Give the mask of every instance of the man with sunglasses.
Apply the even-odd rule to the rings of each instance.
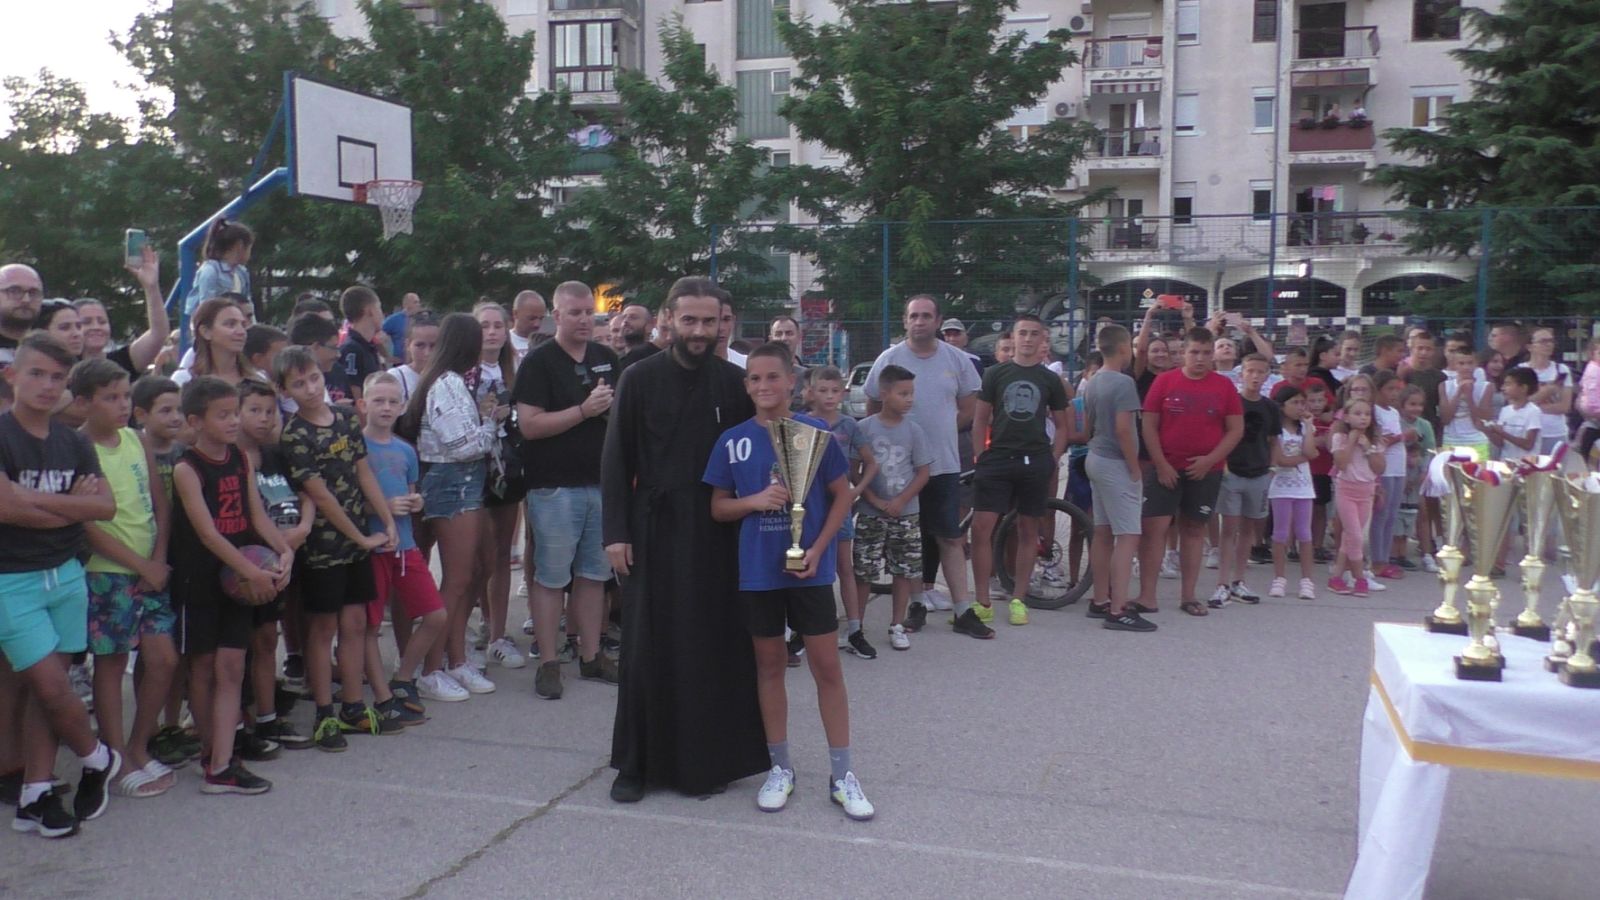
[[[37,272],[29,266],[18,264],[0,266],[0,372],[12,364],[20,340],[33,325],[41,309],[43,298],[42,280]]]

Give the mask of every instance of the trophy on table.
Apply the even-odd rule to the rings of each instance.
[[[1526,538],[1525,555],[1519,563],[1525,609],[1513,619],[1512,630],[1516,635],[1542,641],[1549,641],[1551,632],[1538,613],[1538,607],[1545,565],[1541,555],[1555,497],[1555,486],[1563,453],[1558,449],[1557,454],[1529,460],[1519,468],[1522,485],[1523,516]]]
[[[789,493],[792,544],[785,554],[785,571],[802,572],[806,567],[805,558],[806,552],[801,542],[805,512],[804,501],[814,481],[827,448],[833,439],[831,433],[789,418],[783,418],[766,424],[776,457],[778,472]]]
[[[1499,463],[1464,463],[1455,468],[1452,488],[1461,509],[1473,554],[1474,573],[1465,588],[1468,595],[1467,625],[1470,637],[1469,644],[1455,660],[1457,677],[1464,680],[1500,681],[1505,663],[1493,634],[1495,609],[1498,599],[1498,589],[1486,574],[1502,543],[1519,495],[1521,485],[1511,468]]]
[[[1559,510],[1572,556],[1571,563],[1577,586],[1566,599],[1564,613],[1572,619],[1570,629],[1561,627],[1556,646],[1547,660],[1547,668],[1561,650],[1570,653],[1560,667],[1560,677],[1563,683],[1576,687],[1600,688],[1600,668],[1593,654],[1596,612],[1600,610],[1600,600],[1594,592],[1595,581],[1600,578],[1600,476],[1586,474],[1581,476],[1566,476],[1555,482]],[[1562,638],[1570,640],[1564,647]]]
[[[1458,449],[1436,454],[1429,467],[1429,477],[1441,491],[1444,508],[1444,530],[1440,548],[1436,554],[1443,597],[1441,604],[1424,621],[1429,632],[1467,635],[1468,629],[1456,602],[1464,556],[1460,549],[1463,526],[1463,512],[1454,483],[1461,464],[1476,462],[1476,454],[1470,450]]]

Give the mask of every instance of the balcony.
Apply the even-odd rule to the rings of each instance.
[[[1085,42],[1083,69],[1088,82],[1115,81],[1154,81],[1159,85],[1164,65],[1164,50],[1161,36],[1140,36],[1090,39]]]
[[[1377,26],[1347,26],[1340,28],[1320,28],[1298,29],[1294,32],[1295,40],[1294,56],[1291,64],[1292,70],[1338,69],[1370,66],[1375,62],[1380,46]]]
[[[549,0],[549,11],[554,12],[571,12],[620,14],[638,20],[640,16],[640,0]],[[588,15],[583,18],[597,18],[593,15]],[[564,16],[552,18],[569,18]]]
[[[1110,251],[1113,258],[1141,257],[1160,248],[1160,222],[1154,217],[1111,217],[1089,220],[1089,224],[1092,229],[1088,242],[1091,248],[1098,251]]]
[[[1290,248],[1316,248],[1315,258],[1341,258],[1364,259],[1380,256],[1402,256],[1407,254],[1406,238],[1414,229],[1413,223],[1405,217],[1389,213],[1322,212],[1318,213],[1285,213],[1279,225],[1281,245]]]
[[[1303,118],[1289,134],[1290,163],[1297,165],[1339,165],[1369,167],[1375,164],[1375,128],[1370,120],[1365,118],[1342,119],[1330,117],[1319,120]]]
[[[1160,129],[1156,127],[1105,131],[1090,145],[1086,165],[1091,170],[1159,170],[1162,160],[1163,149],[1159,139]]]

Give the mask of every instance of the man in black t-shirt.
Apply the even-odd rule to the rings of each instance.
[[[85,542],[84,522],[110,520],[116,512],[110,486],[101,479],[97,454],[85,436],[50,418],[60,400],[73,359],[65,348],[43,334],[34,334],[19,341],[8,375],[14,391],[14,408],[0,416],[0,610],[0,649],[9,664],[0,686],[11,698],[27,687],[26,702],[5,704],[22,720],[0,721],[0,729],[20,736],[25,773],[5,773],[21,785],[14,828],[55,838],[76,833],[79,821],[94,818],[105,810],[110,782],[120,773],[122,757],[95,737],[85,706],[69,686],[69,656],[87,650],[88,596],[84,570],[77,557]],[[70,815],[51,789],[51,763],[63,741],[83,762],[84,770]]]
[[[382,357],[374,340],[381,330],[383,322],[383,311],[380,299],[374,291],[364,286],[358,285],[347,288],[342,294],[340,301],[341,310],[347,321],[347,336],[339,348],[339,357],[334,367],[340,370],[343,382],[348,386],[348,395],[353,399],[360,399],[362,386],[368,376],[384,368]]]
[[[0,372],[8,367],[13,360],[20,340],[33,325],[42,305],[43,295],[42,280],[35,270],[25,264],[0,265]]]
[[[618,677],[614,661],[598,652],[603,612],[603,585],[613,576],[602,539],[600,501],[600,461],[617,374],[617,356],[609,349],[591,340],[594,328],[594,296],[581,282],[566,282],[557,287],[552,298],[556,337],[530,350],[519,368],[512,394],[523,438],[524,472],[528,488],[527,509],[534,546],[533,612],[542,663],[536,676],[535,691],[545,699],[558,699],[562,693],[558,644],[563,588],[571,582],[570,623],[578,629],[581,677],[616,684]]]

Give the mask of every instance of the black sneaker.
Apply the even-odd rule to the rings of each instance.
[[[563,688],[559,662],[555,661],[541,663],[536,673],[535,684],[535,691],[538,696],[544,699],[556,700],[562,698]]]
[[[1273,563],[1270,545],[1266,546],[1258,545],[1251,548],[1249,552],[1249,560],[1252,564],[1263,565],[1269,565]]]
[[[377,734],[382,735],[393,735],[401,733],[408,725],[419,724],[424,720],[416,714],[407,712],[392,696],[389,701],[379,704],[373,708],[372,714],[376,719],[378,727]],[[407,715],[415,718],[408,721]]]
[[[914,602],[910,604],[902,625],[905,631],[912,633],[922,630],[926,623],[928,609],[921,603]]]
[[[1317,547],[1314,551],[1314,562],[1320,564],[1330,563],[1334,561],[1335,555],[1332,551]]]
[[[878,652],[867,640],[863,631],[858,630],[850,634],[847,639],[847,651],[863,659],[869,660],[877,658]]]
[[[363,703],[356,705],[342,704],[336,719],[341,732],[349,734],[365,734],[378,735],[380,727],[378,715],[370,708]]]
[[[13,821],[13,830],[24,833],[34,832],[45,838],[62,838],[77,834],[79,827],[79,820],[66,811],[61,797],[52,792],[48,792],[27,807],[19,807]]]
[[[580,660],[579,667],[580,677],[587,680],[599,681],[614,685],[620,682],[619,664],[611,657],[602,652],[596,654],[591,660]]]
[[[257,735],[267,740],[275,742],[287,749],[304,749],[312,746],[310,737],[302,733],[287,719],[280,717],[266,723],[257,723],[255,730]]]
[[[166,726],[157,731],[147,742],[146,748],[151,757],[173,769],[181,768],[198,754],[198,750],[191,754],[190,750],[192,746],[187,739],[189,737],[180,729],[173,726]]]
[[[306,671],[303,657],[298,654],[291,654],[286,656],[283,671],[285,687],[292,691],[304,694],[306,690]]]
[[[215,773],[207,774],[201,787],[201,792],[208,794],[232,794],[255,795],[265,793],[271,789],[271,782],[250,772],[239,762],[234,760],[224,769]]]
[[[313,733],[312,741],[317,748],[326,752],[342,752],[347,749],[348,744],[342,732],[338,718],[332,715],[327,715],[318,720]]]
[[[953,624],[954,631],[959,634],[965,634],[978,639],[992,639],[996,633],[979,619],[975,608],[970,608],[956,618]]]
[[[1102,625],[1103,629],[1136,632],[1148,632],[1156,630],[1158,626],[1141,617],[1137,612],[1126,611],[1122,614],[1115,617],[1108,616]]]
[[[274,690],[274,713],[280,717],[290,715],[297,703],[306,698],[299,692],[288,688],[284,683],[277,683]]]
[[[797,632],[791,634],[786,645],[788,655],[787,664],[790,668],[798,667],[801,663],[801,658],[805,651],[804,638]]]
[[[0,803],[14,807],[19,805],[24,772],[19,768],[18,770],[0,775]]]
[[[619,773],[611,786],[609,794],[611,801],[619,803],[636,803],[642,800],[645,792],[645,785],[642,778]]]
[[[1106,619],[1110,618],[1110,603],[1102,604],[1096,604],[1091,601],[1086,610],[1086,617],[1098,619]]]
[[[275,760],[279,757],[281,748],[279,744],[258,734],[250,729],[240,729],[235,732],[233,754],[241,759],[254,762]]]
[[[1408,558],[1403,557],[1390,560],[1392,564],[1406,571],[1415,571],[1419,569],[1419,565]]]
[[[83,769],[73,800],[73,814],[78,821],[87,821],[99,817],[106,809],[109,799],[109,786],[121,772],[124,760],[122,754],[118,751],[108,748],[111,759],[107,766],[101,769]]]
[[[389,681],[388,688],[397,702],[406,709],[421,716],[425,716],[426,710],[414,681],[403,681],[396,679]]]

